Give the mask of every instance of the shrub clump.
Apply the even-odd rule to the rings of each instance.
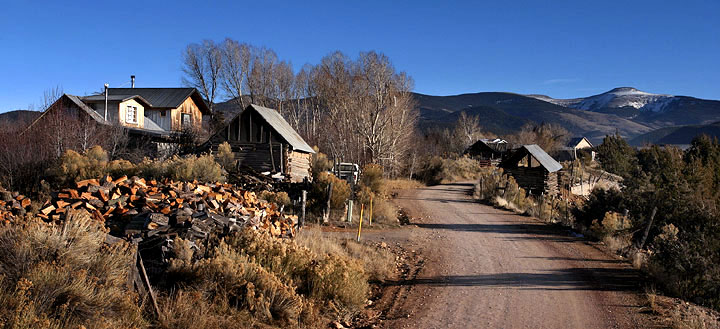
[[[0,242],[4,246],[0,251],[0,319],[4,326],[15,328],[30,327],[60,328],[85,326],[94,328],[141,327],[146,325],[136,301],[136,296],[126,285],[131,267],[134,263],[135,249],[123,241],[107,247],[104,242],[106,234],[103,224],[92,220],[86,211],[72,211],[61,225],[48,225],[40,221],[31,220],[25,223],[0,228]]]
[[[250,314],[268,324],[291,326],[314,323],[319,316],[317,305],[321,305],[327,315],[332,314],[339,316],[355,312],[362,307],[369,293],[368,277],[360,261],[344,255],[321,255],[299,245],[295,241],[274,238],[267,234],[247,229],[218,241],[212,252],[201,257],[194,254],[185,241],[176,238],[175,243],[179,248],[171,262],[167,277],[182,289],[168,302],[181,305],[186,303],[179,299],[191,299],[203,297],[201,303],[205,305],[214,305],[234,317],[242,320],[244,314]],[[177,318],[170,312],[167,316],[167,323],[184,322],[188,315]],[[180,314],[194,314],[187,311]]]
[[[424,163],[418,173],[418,177],[427,184],[441,184],[464,180],[472,180],[477,178],[479,173],[483,169],[479,161],[466,157],[460,157],[456,159],[444,159],[438,156],[434,156]]]
[[[330,205],[332,209],[339,209],[343,207],[345,202],[350,195],[351,191],[349,184],[344,180],[338,178],[331,173],[323,171],[319,173],[313,173],[317,175],[314,180],[311,195],[311,199],[315,202],[314,207],[319,210],[324,208],[327,197],[327,191],[328,187],[332,182],[332,192]]]
[[[72,150],[66,151],[59,160],[58,167],[50,170],[49,174],[55,182],[61,185],[67,185],[78,180],[101,177],[107,174],[115,177],[124,175],[131,176],[139,176],[151,179],[157,179],[170,178],[175,180],[190,181],[196,180],[206,182],[224,182],[226,178],[220,164],[210,155],[202,155],[175,156],[166,160],[153,160],[145,158],[142,162],[136,165],[126,160],[118,160],[108,161],[108,154],[100,146],[94,146],[82,154]]]
[[[217,161],[222,167],[224,169],[229,171],[235,169],[235,157],[231,146],[228,142],[224,142],[218,146],[218,151],[215,157]]]

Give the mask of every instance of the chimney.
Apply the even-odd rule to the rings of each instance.
[[[134,88],[135,86],[135,75],[131,75],[131,88]]]
[[[108,93],[109,85],[110,84],[106,83],[104,85],[105,102],[104,111],[104,120],[107,121],[108,103]]]

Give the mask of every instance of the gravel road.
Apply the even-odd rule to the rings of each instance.
[[[642,301],[637,287],[642,286],[640,275],[623,261],[613,258],[594,245],[571,235],[568,230],[548,225],[531,218],[496,209],[474,202],[468,194],[472,187],[471,183],[455,183],[409,191],[398,196],[397,202],[415,218],[408,229],[397,230],[387,237],[388,241],[403,240],[421,260],[416,272],[406,279],[391,283],[396,289],[397,296],[383,327],[394,328],[638,328],[653,327],[650,317],[642,313]]]

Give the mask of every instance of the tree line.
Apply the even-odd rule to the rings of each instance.
[[[337,161],[381,164],[390,174],[398,174],[408,165],[405,159],[410,151],[417,120],[412,94],[413,79],[405,73],[397,70],[386,55],[374,51],[362,52],[354,58],[338,51],[328,54],[317,65],[305,64],[296,73],[289,61],[280,60],[276,53],[271,49],[255,46],[230,39],[219,42],[208,40],[188,45],[183,53],[183,84],[197,88],[210,104],[216,114],[218,101],[225,100],[235,105],[236,112],[251,103],[276,109],[309,143],[319,147]]]

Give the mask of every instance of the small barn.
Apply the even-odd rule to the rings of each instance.
[[[465,150],[464,154],[469,156],[474,159],[481,161],[488,164],[495,161],[499,161],[508,150],[508,142],[502,139],[480,139]]]
[[[215,153],[222,142],[228,142],[231,146],[238,167],[246,166],[261,172],[269,171],[278,172],[290,177],[292,182],[299,182],[310,178],[310,170],[311,154],[316,153],[285,120],[276,110],[252,104],[245,108],[242,112],[229,121],[225,127],[217,132],[209,139],[210,147]]]
[[[519,186],[532,194],[556,195],[559,192],[557,172],[562,169],[562,165],[545,152],[542,148],[534,144],[529,145],[524,145],[516,150],[503,161],[499,166],[515,179]]]

